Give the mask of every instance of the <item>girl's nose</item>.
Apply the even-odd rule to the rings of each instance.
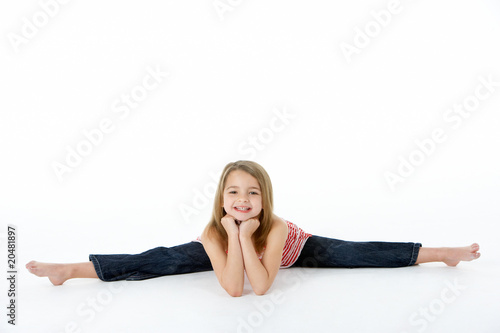
[[[237,202],[243,201],[241,202],[247,202],[248,200],[247,196],[240,196],[237,200]]]

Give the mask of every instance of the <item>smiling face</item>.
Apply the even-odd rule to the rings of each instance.
[[[224,187],[223,202],[223,206],[227,214],[232,216],[239,221],[245,221],[251,218],[258,216],[262,210],[262,195],[258,180],[246,172],[241,170],[234,170],[227,176],[226,183]]]

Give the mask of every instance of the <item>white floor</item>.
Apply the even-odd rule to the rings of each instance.
[[[500,275],[499,261],[486,255],[472,263],[465,262],[454,268],[434,263],[404,268],[388,269],[281,269],[271,290],[264,296],[254,296],[247,281],[243,298],[232,298],[221,288],[212,272],[207,272],[165,277],[137,282],[123,282],[105,283],[98,280],[70,280],[64,286],[53,287],[46,278],[38,278],[24,271],[19,274],[18,324],[14,329],[1,320],[1,332],[226,332],[429,332],[500,332],[500,324],[498,320],[500,293],[498,286]]]

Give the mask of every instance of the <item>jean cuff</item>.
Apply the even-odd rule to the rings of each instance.
[[[420,248],[423,245],[420,243],[414,243],[412,252],[412,256],[408,265],[409,266],[415,265],[415,264],[417,260]]]
[[[99,263],[96,257],[96,256],[91,254],[90,256],[89,254],[89,262],[90,260],[93,264],[97,275],[100,280],[105,281],[106,281],[103,276],[101,268]]]

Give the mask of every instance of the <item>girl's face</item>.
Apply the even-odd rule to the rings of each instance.
[[[232,216],[239,221],[245,221],[259,215],[262,209],[262,193],[257,179],[246,172],[241,170],[234,170],[228,175],[224,189],[223,206],[227,214]]]

